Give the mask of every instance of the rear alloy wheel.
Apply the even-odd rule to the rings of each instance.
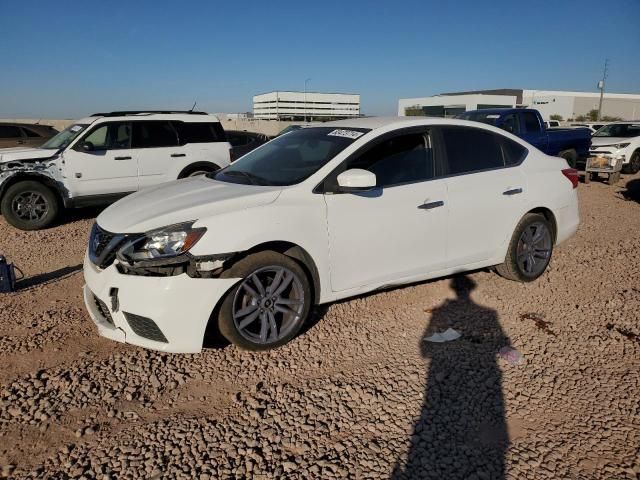
[[[19,229],[26,230],[35,230],[45,228],[51,224],[57,216],[59,208],[57,197],[51,189],[44,185],[36,181],[21,181],[9,187],[2,199],[1,206],[1,210],[8,223]]]
[[[632,155],[628,164],[623,165],[623,173],[628,174],[637,174],[640,170],[640,152],[636,151]]]
[[[543,274],[550,261],[553,249],[553,236],[551,224],[543,215],[530,213],[524,216],[516,228],[511,240],[504,263],[496,267],[497,272],[502,276],[511,280],[522,282],[529,282],[535,280]]]
[[[226,296],[219,313],[219,329],[225,338],[239,347],[250,350],[268,350],[285,344],[297,334],[307,318],[312,302],[311,288],[306,273],[296,261],[275,251],[259,252],[241,260],[224,275],[230,278],[237,277],[244,278]]]

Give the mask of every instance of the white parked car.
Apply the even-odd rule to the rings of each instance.
[[[578,174],[564,160],[548,156],[504,130],[476,122],[430,118],[402,117],[345,120],[294,131],[268,142],[217,173],[178,181],[128,196],[102,212],[93,228],[84,265],[86,306],[100,333],[114,340],[171,352],[199,352],[208,327],[216,326],[227,339],[243,348],[258,350],[281,346],[296,335],[313,306],[388,287],[495,265],[502,276],[522,283],[537,279],[547,267],[554,247],[575,233],[579,223],[577,194]]]
[[[78,121],[37,148],[18,148],[0,149],[0,212],[11,225],[24,230],[33,230],[47,227],[54,221],[62,207],[69,208],[110,203],[128,194],[144,188],[180,178],[211,172],[230,164],[230,147],[218,117],[200,112],[128,112],[98,113]]]
[[[592,135],[592,142],[589,155],[602,157],[613,160],[617,160],[621,158],[623,163],[622,169],[623,173],[634,174],[640,171],[640,122],[616,122],[605,125]]]
[[[588,128],[593,133],[594,133],[605,125],[606,125],[606,122],[585,122],[583,123],[573,123],[572,122],[571,127],[582,128]]]
[[[557,128],[561,127],[561,125],[559,121],[555,120],[549,120],[544,122],[546,128]]]

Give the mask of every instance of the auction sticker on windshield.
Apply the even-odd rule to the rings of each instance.
[[[363,135],[365,133],[361,132],[352,130],[336,129],[327,134],[329,136],[335,136],[347,138],[355,139]]]

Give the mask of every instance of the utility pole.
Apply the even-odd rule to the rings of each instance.
[[[598,87],[600,90],[600,96],[599,103],[597,120],[601,122],[603,97],[605,85],[605,81],[607,77],[608,71],[608,65],[609,61],[607,58],[605,61],[603,75],[602,79],[598,83]]]

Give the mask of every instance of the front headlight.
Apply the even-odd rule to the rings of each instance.
[[[194,246],[206,231],[206,228],[192,228],[193,222],[188,223],[173,225],[149,232],[125,244],[118,253],[119,258],[130,263],[153,260],[168,259],[178,256],[185,253]]]
[[[629,143],[618,143],[620,144],[616,144],[613,146],[617,149],[622,149],[627,147],[631,144]]]

